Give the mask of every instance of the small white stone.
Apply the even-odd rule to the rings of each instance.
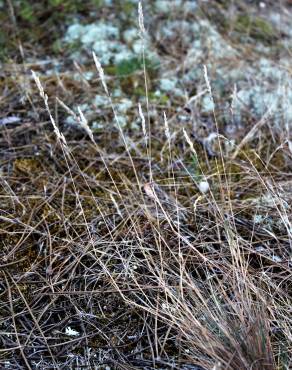
[[[209,183],[206,181],[201,181],[198,186],[198,187],[200,191],[201,192],[203,193],[207,193],[208,192],[210,187],[209,188]]]
[[[3,125],[15,123],[19,123],[21,120],[22,119],[16,116],[12,116],[10,117],[5,117],[1,119],[0,120],[0,125]]]
[[[266,249],[262,246],[258,246],[254,249],[258,252],[266,252]]]
[[[273,261],[276,262],[282,262],[282,260],[279,256],[275,255],[273,255],[272,258]]]
[[[65,329],[65,333],[69,336],[79,336],[79,332],[78,332],[70,327],[69,326]]]

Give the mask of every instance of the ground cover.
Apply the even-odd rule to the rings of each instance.
[[[10,1],[0,3],[1,36],[0,109],[0,271],[0,359],[1,367],[9,369],[182,369],[186,370],[229,369],[289,369],[291,365],[291,209],[292,187],[291,164],[292,149],[291,126],[292,115],[291,64],[291,1],[144,1],[140,6],[138,1]]]

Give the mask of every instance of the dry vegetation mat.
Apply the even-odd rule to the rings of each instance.
[[[140,3],[134,0],[66,1],[9,1],[0,3],[0,19],[6,28],[0,36],[0,322],[0,369],[77,369],[288,370],[292,365],[291,269],[292,265],[292,135],[291,1],[145,1]]]

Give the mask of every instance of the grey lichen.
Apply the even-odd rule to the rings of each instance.
[[[155,45],[160,41],[167,47],[178,43],[181,51],[178,57],[178,62],[175,69],[156,68],[155,82],[151,84],[150,98],[161,102],[161,96],[168,105],[175,98],[184,103],[190,94],[199,93],[199,108],[204,114],[212,113],[214,109],[225,110],[226,104],[236,85],[237,92],[233,100],[233,117],[239,122],[247,110],[258,119],[270,108],[274,125],[289,127],[292,120],[292,108],[291,71],[289,58],[283,58],[280,65],[267,56],[272,46],[255,37],[255,50],[262,55],[259,59],[250,63],[242,56],[241,52],[217,28],[210,20],[205,19],[199,11],[198,2],[177,0],[171,1],[157,0],[153,4],[151,11],[162,19],[156,28],[150,29],[142,37],[139,27],[125,25],[123,17],[86,24],[75,23],[69,26],[64,38],[64,43],[76,45],[72,57],[81,60],[88,58],[89,52],[93,50],[103,66],[111,66],[111,71],[120,78],[143,70],[143,53],[148,67],[165,63],[165,56],[157,51]],[[236,17],[235,31],[239,33],[239,28],[248,21],[252,31],[260,31],[271,38],[279,18],[274,15],[267,16],[267,20],[241,16]],[[142,86],[136,89],[132,87],[133,81],[122,80],[120,86],[117,81],[112,92],[118,106],[120,101],[123,108],[127,99],[133,103],[133,97],[143,90]],[[209,93],[200,94],[206,88],[203,73],[203,65],[206,65],[215,98],[216,106]],[[104,97],[96,95],[91,104],[98,109],[105,106]],[[129,105],[128,109],[118,108],[121,123],[125,126],[127,121],[126,116],[131,109]],[[84,77],[89,82],[93,75],[89,71]],[[185,13],[190,13],[192,18],[185,17]],[[151,6],[147,4],[144,9],[149,10]],[[133,10],[127,15],[133,17]],[[128,95],[132,90],[133,96]],[[145,96],[141,96],[141,102]]]

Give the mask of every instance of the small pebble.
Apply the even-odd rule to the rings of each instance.
[[[69,326],[65,329],[65,333],[69,336],[78,336],[79,334],[80,333],[70,327]]]
[[[200,191],[200,192],[205,193],[207,193],[209,190],[209,183],[206,181],[201,181],[198,186],[198,187]]]

